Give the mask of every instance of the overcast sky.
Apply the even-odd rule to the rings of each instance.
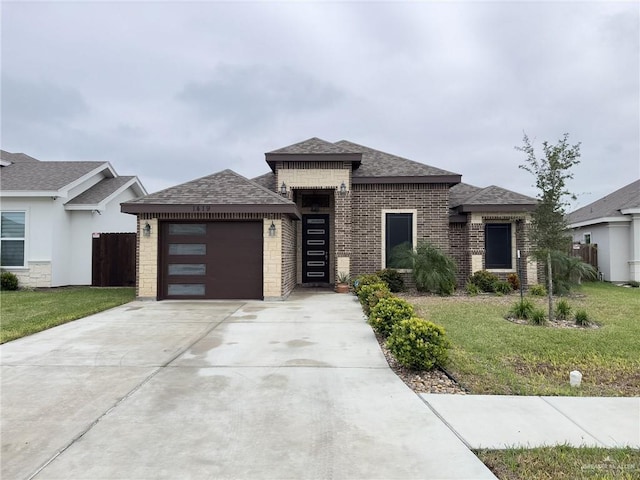
[[[514,149],[526,132],[540,148],[544,139],[554,143],[568,131],[570,144],[581,142],[582,158],[568,187],[580,197],[571,207],[584,205],[640,177],[640,2],[322,2],[304,3],[270,2],[1,2],[2,53],[2,150],[25,153],[41,160],[109,160],[120,175],[137,175],[150,192],[229,168],[250,178],[268,172],[263,153],[316,136],[332,142],[345,139],[461,174],[464,182],[483,187],[494,184],[534,196],[533,176],[518,168],[525,156]]]

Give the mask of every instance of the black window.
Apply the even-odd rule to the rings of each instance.
[[[485,225],[485,268],[490,269],[512,269],[512,252],[511,229],[511,224],[507,223],[505,224],[494,223]]]
[[[410,264],[407,261],[407,256],[402,252],[413,248],[413,213],[386,213],[386,220],[385,244],[386,248],[386,268],[410,268]]]

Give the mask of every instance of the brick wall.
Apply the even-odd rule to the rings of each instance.
[[[456,274],[457,284],[459,288],[463,288],[470,274],[471,264],[471,258],[469,252],[469,240],[468,225],[465,223],[450,223],[449,228],[450,249],[451,255],[456,263]]]
[[[158,220],[155,218],[144,218],[147,216],[140,216],[138,222],[138,229],[136,255],[136,296],[139,298],[157,299],[158,275]],[[151,232],[149,237],[144,236],[143,230],[147,222],[151,227]]]
[[[448,253],[449,249],[449,192],[447,184],[353,184],[351,196],[352,215],[351,254],[351,276],[374,272],[383,268],[382,261],[382,211],[396,209],[415,209],[417,213],[417,242],[428,241]]]
[[[296,240],[297,236],[296,227],[298,223],[286,217],[282,219],[282,297],[285,298],[292,292],[296,285],[296,258],[297,244]]]

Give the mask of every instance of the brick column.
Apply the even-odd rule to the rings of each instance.
[[[158,222],[157,218],[145,219],[138,217],[137,252],[137,298],[157,299],[158,294],[157,290],[158,280],[158,243],[159,241]],[[150,236],[144,236],[144,228],[148,222],[151,228]]]
[[[339,188],[335,193],[335,223],[334,227],[335,237],[335,276],[336,280],[339,273],[350,274],[350,261],[352,244],[351,240],[352,228],[352,216],[351,193],[350,189],[344,193],[340,193]]]

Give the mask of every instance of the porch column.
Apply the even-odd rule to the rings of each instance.
[[[338,274],[350,274],[351,239],[352,225],[352,219],[351,192],[350,185],[344,193],[338,188],[335,193],[335,274],[336,282]]]

